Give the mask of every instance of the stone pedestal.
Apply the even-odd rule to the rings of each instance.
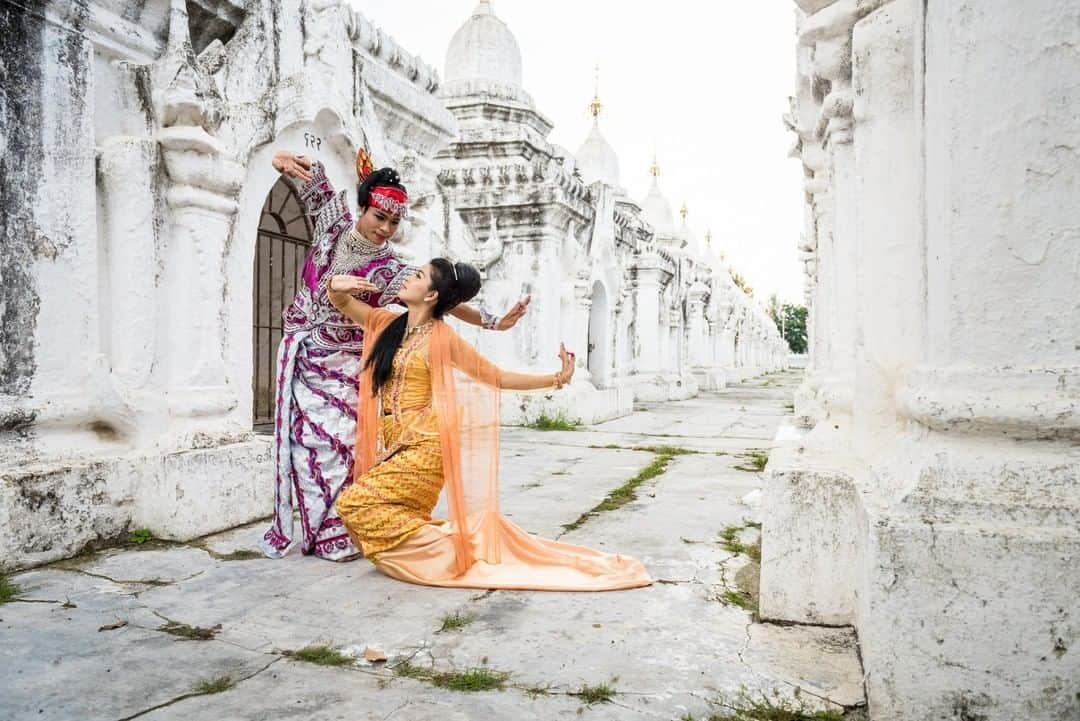
[[[815,214],[812,369],[796,410],[811,432],[782,432],[770,461],[765,495],[761,615],[794,622],[854,623],[859,633],[870,712],[875,721],[933,718],[1052,721],[1080,716],[1077,606],[1080,584],[1072,567],[1080,552],[1080,383],[1074,330],[1080,326],[1080,276],[1071,239],[1080,225],[1080,211],[1069,200],[1080,180],[1080,168],[1070,141],[1080,132],[1074,109],[1080,98],[1075,58],[1061,49],[1080,43],[1080,10],[1074,4],[1045,0],[1021,5],[997,0],[978,5],[838,2],[816,4],[800,22],[800,92],[794,118],[804,162],[819,181],[812,141],[821,139],[828,154],[827,188],[810,187]],[[851,67],[850,151],[832,143],[844,103],[829,99],[845,89],[844,64]],[[835,51],[851,48],[846,63]]]

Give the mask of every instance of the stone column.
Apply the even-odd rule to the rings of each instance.
[[[826,289],[828,299],[826,308],[832,328],[827,342],[829,347],[829,365],[821,392],[832,425],[843,424],[842,416],[850,416],[854,381],[855,297],[855,219],[856,207],[854,166],[851,76],[851,25],[842,24],[827,30],[829,34],[814,43],[813,64],[815,77],[829,83],[830,90],[822,102],[822,112],[818,121],[817,134],[823,141],[827,158],[830,189],[827,214],[831,222],[827,223],[827,262],[829,266],[829,285]]]
[[[169,306],[166,310],[168,335],[166,356],[169,360],[168,403],[172,413],[184,416],[212,416],[226,414],[237,403],[236,394],[226,387],[220,308],[224,279],[221,269],[221,259],[233,216],[237,210],[236,198],[243,176],[239,165],[224,158],[217,142],[202,129],[188,125],[161,129],[158,137],[163,149],[166,167],[172,184],[166,195],[170,213],[165,285]]]
[[[723,292],[723,297],[718,306],[716,341],[718,345],[717,358],[718,366],[723,369],[726,383],[737,379],[735,372],[734,324],[735,308],[732,295],[730,290],[726,289]]]
[[[174,418],[223,417],[238,403],[237,394],[227,387],[220,308],[224,284],[223,256],[243,177],[243,169],[214,135],[223,120],[224,104],[215,84],[196,59],[189,40],[186,4],[181,0],[172,0],[168,46],[154,68],[155,106],[160,126],[157,133],[169,179],[166,194],[169,216],[162,282],[166,303],[163,309],[165,337],[162,356],[166,360],[167,378],[166,402]],[[182,422],[181,431],[191,430],[191,422]]]
[[[154,140],[136,137],[114,136],[103,141],[98,153],[98,173],[102,217],[99,225],[106,263],[103,269],[101,307],[103,322],[103,373],[97,381],[102,418],[124,433],[134,445],[141,445],[141,439],[151,439],[163,430],[159,388],[152,381],[155,366],[161,362],[159,342],[160,303],[158,294],[159,270],[157,251],[160,243],[154,217],[157,210],[155,180],[160,161],[157,144]]]
[[[691,368],[695,370],[704,370],[709,364],[707,349],[708,340],[708,329],[705,316],[705,300],[709,290],[703,285],[699,283],[691,287],[689,295],[690,310],[689,337],[689,344],[688,355]]]
[[[637,355],[635,359],[635,373],[640,374],[657,374],[661,368],[660,343],[660,294],[664,274],[658,256],[643,256],[639,261],[635,275],[635,320]]]
[[[667,349],[665,365],[665,370],[675,376],[681,376],[684,370],[683,359],[683,338],[682,315],[680,306],[670,307],[666,308],[667,322]]]
[[[900,375],[896,395],[905,439],[918,437],[875,465],[876,475],[893,500],[886,512],[867,509],[870,555],[861,634],[871,650],[868,689],[874,719],[899,720],[918,707],[929,717],[951,714],[990,720],[1080,718],[1079,677],[1080,579],[1074,565],[1080,554],[1080,454],[1080,354],[1077,341],[1080,324],[1079,204],[1080,170],[1076,140],[1080,135],[1079,8],[1075,2],[986,0],[974,11],[966,4],[928,3],[913,22],[922,39],[915,47],[918,108],[924,159],[920,242],[925,250],[925,344],[920,363]]]
[[[920,155],[916,124],[914,60],[915,22],[913,7],[907,2],[892,2],[858,22],[854,38],[855,118],[858,124],[858,141],[855,146],[857,177],[856,280],[857,316],[854,412],[854,433],[865,454],[872,455],[896,422],[894,391],[900,374],[919,360],[925,347],[921,306],[925,293],[919,217],[921,163],[912,161]]]
[[[855,162],[851,51],[853,26],[860,10],[854,0],[818,3],[799,24],[800,85],[797,112],[803,163],[811,174],[805,189],[812,205],[814,261],[812,367],[807,385],[796,394],[796,415],[801,425],[813,427],[804,437],[790,432],[771,457],[763,496],[764,526],[760,611],[764,618],[830,624],[853,623],[855,611],[856,516],[858,503],[855,481],[858,460],[852,446],[852,405],[855,371],[858,186],[855,177]]]
[[[587,265],[584,273],[576,276],[573,283],[573,309],[574,317],[571,324],[572,334],[566,341],[568,349],[574,350],[576,354],[575,365],[575,374],[581,373],[581,378],[586,378],[599,388],[599,379],[591,377],[588,370],[588,363],[591,352],[590,343],[590,317],[593,300],[589,274]]]

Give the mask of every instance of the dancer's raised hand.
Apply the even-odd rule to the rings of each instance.
[[[311,165],[311,160],[305,156],[296,154],[289,151],[282,150],[275,153],[272,163],[275,170],[289,177],[299,179],[305,182],[310,182],[312,178],[310,171]]]
[[[505,331],[513,328],[520,319],[524,316],[531,301],[531,295],[526,295],[518,301],[515,304],[497,323],[496,329],[500,331]]]
[[[380,290],[374,283],[354,275],[333,275],[327,283],[327,293],[330,303],[340,312],[361,326],[365,326],[371,312],[371,306],[366,302],[357,299],[353,296],[358,294],[376,292]]]
[[[560,370],[555,376],[555,383],[557,389],[569,384],[572,379],[575,367],[575,354],[566,350],[565,345],[561,343],[560,348],[559,356],[562,366]]]
[[[341,274],[332,276],[328,284],[328,290],[337,292],[348,293],[352,295],[377,292],[380,290],[378,286],[370,281],[354,275]]]

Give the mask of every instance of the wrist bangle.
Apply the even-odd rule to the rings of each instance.
[[[481,317],[481,327],[488,330],[497,330],[501,318],[488,311],[488,310],[481,306],[479,309]]]

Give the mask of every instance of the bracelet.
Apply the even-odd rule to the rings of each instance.
[[[488,330],[497,330],[499,322],[501,319],[488,311],[482,307],[480,308],[481,320],[481,327]]]

